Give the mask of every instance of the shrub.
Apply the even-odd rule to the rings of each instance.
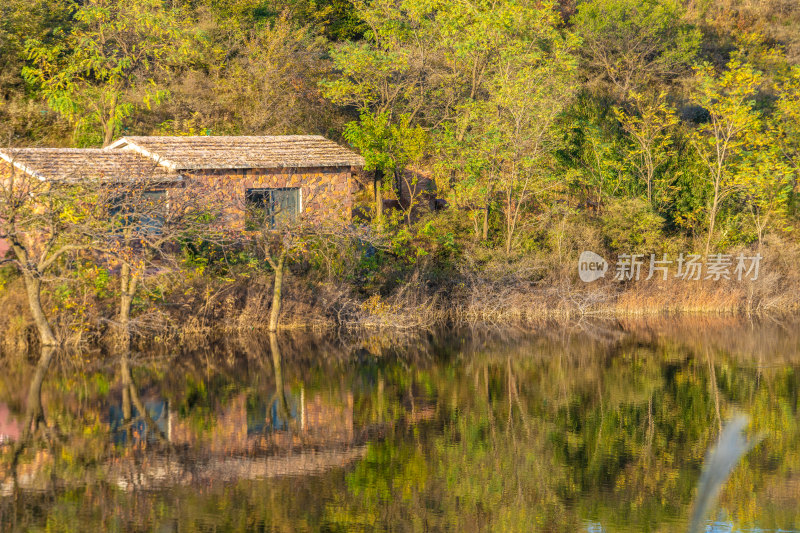
[[[666,241],[663,230],[665,222],[664,218],[655,212],[645,200],[638,198],[631,199],[617,199],[609,202],[601,220],[603,235],[606,245],[611,251],[619,253],[645,253],[665,251]]]

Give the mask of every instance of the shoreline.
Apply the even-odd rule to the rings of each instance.
[[[549,321],[566,323],[588,319],[619,319],[641,317],[781,317],[795,315],[800,311],[800,290],[793,289],[799,282],[787,271],[770,273],[757,281],[683,281],[670,279],[632,282],[601,280],[590,283],[581,282],[574,271],[556,268],[536,281],[527,280],[515,273],[505,277],[485,272],[469,272],[438,280],[438,285],[423,281],[425,272],[405,278],[384,295],[365,295],[363,286],[350,282],[316,280],[306,275],[287,272],[278,330],[287,331],[411,332],[447,328],[525,328]],[[141,300],[134,319],[135,338],[168,341],[267,331],[272,302],[271,276],[267,275],[223,279],[201,275],[189,278],[156,300]],[[62,344],[76,347],[105,344],[114,326],[115,306],[113,293],[102,298],[85,292],[81,306],[59,302],[55,293],[46,294]],[[5,311],[0,318],[0,351],[15,351],[37,343],[22,283],[15,278],[0,291],[0,308]]]
[[[614,301],[586,303],[592,299],[579,300],[571,298],[569,302],[547,302],[531,299],[527,307],[511,306],[502,309],[494,308],[488,309],[455,304],[443,305],[430,304],[413,307],[403,307],[399,305],[385,305],[379,310],[366,304],[348,320],[337,321],[332,317],[316,315],[304,320],[295,315],[284,319],[279,326],[279,332],[326,332],[337,330],[352,332],[399,332],[482,327],[495,328],[512,328],[534,326],[549,322],[565,324],[588,319],[613,320],[644,318],[733,318],[737,319],[790,318],[799,315],[800,302],[793,298],[768,305],[746,305],[746,301],[738,305],[727,302],[686,305],[681,303],[662,301],[657,305],[635,305],[629,298],[642,294],[624,290],[616,295]],[[221,327],[211,324],[191,326],[189,336],[213,336],[219,334],[238,334],[250,332],[268,332],[266,323],[241,323],[241,320],[233,320],[231,325]],[[530,297],[532,294],[516,293],[517,297]],[[185,330],[180,336],[187,336]]]

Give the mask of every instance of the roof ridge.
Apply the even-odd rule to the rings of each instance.
[[[349,148],[343,146],[321,135],[219,136],[157,136],[127,136],[119,138],[105,149],[112,150],[134,151],[152,159],[173,170],[208,170],[256,168],[299,168],[362,167],[365,163],[363,157]]]
[[[34,151],[58,153],[108,153],[109,151],[102,148],[73,148],[51,147],[8,147],[4,148],[0,148],[0,151],[5,152],[13,152]]]
[[[154,179],[166,179],[170,180],[181,179],[179,174],[170,172],[149,158],[135,152],[115,151],[93,148],[21,148],[17,149],[0,149],[0,159],[33,177],[43,180],[103,179],[108,180],[124,180],[136,175],[147,175]]]
[[[115,142],[124,139],[177,139],[181,140],[196,139],[218,139],[222,138],[231,139],[252,139],[275,138],[295,138],[322,139],[331,142],[335,142],[322,135],[314,134],[282,134],[280,135],[145,135],[131,136],[127,135],[115,140]]]

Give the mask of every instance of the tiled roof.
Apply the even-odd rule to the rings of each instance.
[[[121,149],[127,151],[134,151],[147,156],[173,170],[228,169],[266,168],[273,169],[307,167],[364,167],[364,159],[357,154],[321,136],[287,135],[281,136],[139,136],[123,137],[105,149],[110,150]]]
[[[0,150],[0,157],[26,173],[43,180],[64,181],[96,180],[113,181],[125,181],[135,179],[146,179],[150,181],[179,181],[180,176],[150,159],[130,151],[112,151],[101,149],[33,148],[8,148]]]

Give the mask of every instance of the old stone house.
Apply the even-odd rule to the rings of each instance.
[[[131,180],[143,183],[156,198],[160,195],[168,196],[169,189],[183,187],[191,183],[207,201],[223,205],[229,229],[246,229],[248,215],[253,209],[265,211],[266,215],[262,220],[272,225],[295,219],[300,215],[312,222],[331,221],[348,222],[351,216],[353,201],[353,175],[365,165],[362,157],[321,136],[288,135],[282,136],[140,136],[123,137],[104,149],[26,148],[14,149],[0,149],[0,176],[9,174],[11,167],[35,179],[47,182],[78,182],[84,180],[96,183]],[[0,258],[9,248],[0,236]]]
[[[249,208],[263,208],[273,215],[268,219],[276,225],[285,220],[291,220],[301,213],[310,221],[332,220],[349,221],[353,205],[353,174],[365,165],[362,157],[321,136],[288,135],[284,136],[234,136],[124,137],[111,144],[106,150],[139,154],[173,172],[178,172],[193,181],[202,183],[210,199],[215,198],[226,206],[232,227],[244,227]]]

